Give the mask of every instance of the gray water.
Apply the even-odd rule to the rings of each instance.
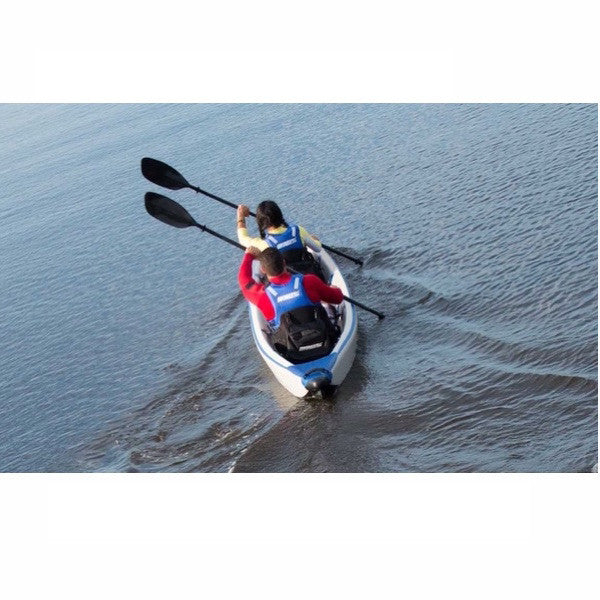
[[[310,471],[323,472],[592,471],[597,463],[598,434],[597,371],[597,105],[157,105],[0,105],[0,360],[0,471]],[[200,223],[235,237],[235,211],[190,191],[165,191],[142,179],[138,163],[146,155],[171,163],[194,184],[236,203],[275,199],[288,217],[330,244],[365,260],[363,268],[339,258],[354,298],[387,314],[384,322],[361,310],[357,359],[334,402],[308,402],[291,397],[273,378],[253,346],[245,304],[235,285],[240,252],[198,230],[175,230],[147,216],[142,194],[156,190],[181,202]]]

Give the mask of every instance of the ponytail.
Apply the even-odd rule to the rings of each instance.
[[[256,219],[259,230],[260,237],[264,239],[266,235],[266,230],[270,227],[278,227],[283,226],[288,227],[287,223],[284,219],[280,207],[273,201],[267,200],[262,202],[257,206],[256,215]]]

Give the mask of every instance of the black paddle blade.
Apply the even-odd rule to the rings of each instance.
[[[155,218],[169,225],[179,228],[185,228],[198,225],[191,215],[178,203],[162,195],[152,192],[145,193],[145,206],[148,213]]]
[[[151,182],[163,187],[173,190],[178,190],[187,187],[191,187],[185,178],[177,171],[167,164],[152,158],[144,157],[141,162],[141,168],[143,176]]]

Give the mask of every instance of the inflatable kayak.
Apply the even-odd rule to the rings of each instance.
[[[355,307],[345,300],[337,309],[337,322],[340,329],[340,336],[329,354],[323,357],[307,362],[293,364],[276,352],[269,340],[267,322],[258,308],[252,304],[249,304],[251,326],[255,343],[262,357],[279,382],[292,394],[297,397],[330,397],[343,381],[351,368],[356,354],[357,332],[357,320]],[[319,254],[313,254],[322,267],[327,282],[340,288],[345,296],[349,296],[349,290],[336,264],[326,251],[322,250]]]

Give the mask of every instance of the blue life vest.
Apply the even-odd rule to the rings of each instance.
[[[279,328],[281,316],[286,313],[296,309],[308,306],[320,306],[320,303],[313,303],[307,295],[303,285],[303,275],[297,274],[293,274],[289,282],[282,284],[276,284],[272,283],[265,289],[270,300],[276,316],[268,324],[275,330]]]
[[[277,248],[280,252],[285,253],[291,250],[302,250],[304,247],[300,233],[299,227],[295,225],[291,225],[282,233],[275,234],[273,233],[268,233],[265,238],[266,243],[271,247]]]

